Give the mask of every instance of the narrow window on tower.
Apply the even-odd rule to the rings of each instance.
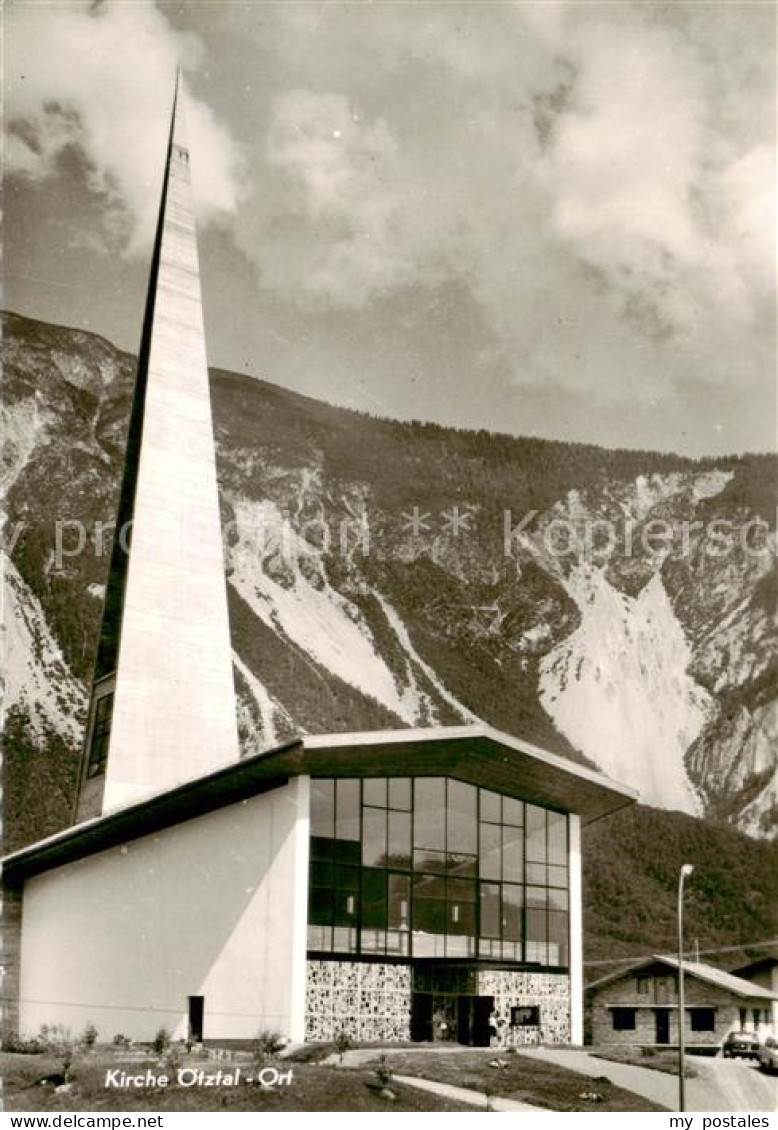
[[[87,770],[87,777],[92,778],[104,772],[107,760],[114,698],[113,693],[108,693],[99,698],[96,702]]]

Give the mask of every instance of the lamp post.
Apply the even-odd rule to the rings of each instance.
[[[680,870],[678,888],[678,1028],[679,1054],[679,1112],[685,1112],[685,1043],[684,1039],[685,1019],[684,986],[683,904],[684,880],[692,874],[694,869],[691,864],[685,863]]]

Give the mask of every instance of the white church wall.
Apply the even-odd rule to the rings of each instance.
[[[25,888],[21,945],[20,1031],[31,1036],[44,1024],[63,1024],[76,1035],[91,1021],[107,1041],[119,1032],[137,1040],[149,1040],[163,1026],[177,1039],[187,1036],[189,995],[205,997],[204,1038],[249,1038],[265,1027],[299,1039],[302,1009],[296,1003],[305,988],[305,962],[299,960],[300,901],[296,893],[307,877],[308,780],[301,777],[282,787],[31,878]]]

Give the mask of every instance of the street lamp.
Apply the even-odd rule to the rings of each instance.
[[[685,1112],[685,1045],[684,1041],[685,1017],[684,992],[684,963],[683,924],[683,902],[684,882],[694,871],[693,865],[686,863],[680,869],[678,888],[678,1026],[679,1052],[679,1112]]]

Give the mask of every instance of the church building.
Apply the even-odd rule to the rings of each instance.
[[[453,1040],[472,1045],[583,1042],[581,827],[635,802],[636,793],[595,771],[480,724],[301,737],[251,757],[240,759],[215,458],[189,158],[178,94],[173,114],[110,571],[73,826],[5,858],[6,941],[5,1026],[33,1036],[42,1025],[62,1024],[76,1034],[93,1022],[104,1041],[117,1034],[149,1041],[160,1028],[190,1040],[250,1039],[265,1028],[291,1040],[331,1040],[343,1031],[353,1040]]]

